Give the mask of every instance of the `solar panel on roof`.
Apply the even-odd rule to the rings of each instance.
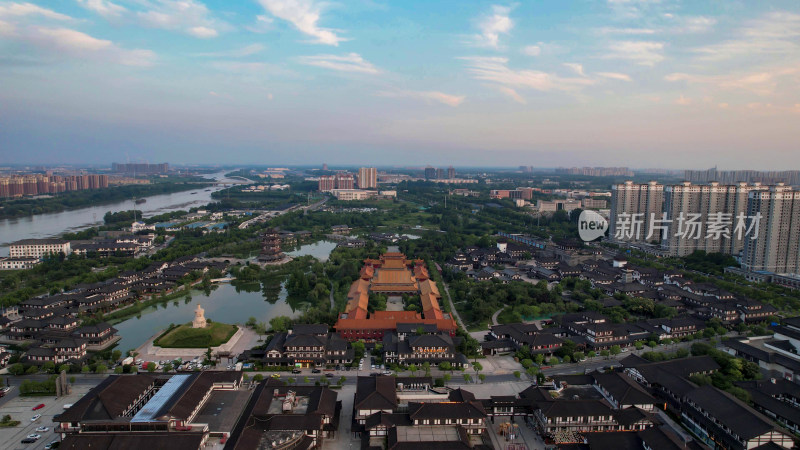
[[[131,420],[131,422],[148,422],[154,420],[156,415],[175,394],[182,391],[182,387],[193,377],[190,375],[175,375],[170,378]]]

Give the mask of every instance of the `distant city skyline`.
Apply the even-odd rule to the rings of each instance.
[[[614,166],[696,169],[708,168],[772,170],[800,168],[797,125],[800,120],[800,4],[795,0],[752,2],[610,0],[593,2],[391,2],[372,0],[334,3],[311,0],[249,0],[238,2],[211,0],[116,0],[0,1],[0,154],[3,164],[149,162],[178,164],[319,164],[388,166],[414,160],[435,166],[530,165],[537,167]]]

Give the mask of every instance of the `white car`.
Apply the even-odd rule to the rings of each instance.
[[[34,431],[42,433],[47,432],[49,431],[49,427],[46,426],[42,426],[35,429],[37,430]]]
[[[32,422],[34,422],[40,418],[41,416],[41,414],[38,414],[34,415],[31,419]]]
[[[41,435],[39,434],[29,434],[27,437],[27,438],[37,440],[41,438]]]
[[[49,443],[44,447],[45,450],[49,450],[53,448],[59,441],[53,441]]]

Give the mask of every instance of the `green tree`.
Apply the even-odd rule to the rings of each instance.
[[[610,350],[611,355],[618,355],[620,352],[621,354],[621,347],[618,345],[613,345]]]
[[[476,361],[476,362],[473,363],[473,368],[476,374],[477,377],[479,374],[483,369],[481,363]]]
[[[519,371],[514,371],[513,374],[516,377],[514,378],[520,379],[521,377],[521,372]]]
[[[295,378],[291,377],[287,378],[287,381],[289,385],[293,385],[295,382]]]
[[[481,383],[483,383],[485,381],[486,375],[482,373],[478,375],[478,377]]]
[[[16,363],[8,367],[8,372],[16,376],[22,375],[25,371],[25,367],[20,363]]]
[[[51,361],[46,361],[42,366],[42,370],[46,373],[54,373],[55,371],[55,363]]]
[[[97,364],[95,367],[95,373],[104,374],[109,370],[105,364]]]
[[[408,370],[412,373],[412,376],[415,376],[416,371],[418,371],[419,370],[416,364],[411,364],[408,366]]]
[[[122,352],[119,350],[115,350],[112,352],[112,356],[111,360],[115,362],[120,360],[121,358]]]
[[[465,383],[470,383],[472,378],[470,374],[464,373],[463,376]]]
[[[291,327],[292,319],[286,316],[277,316],[269,320],[269,323],[272,331],[277,332],[285,332]]]
[[[115,367],[114,372],[116,374],[122,374],[124,369],[124,367],[120,365],[120,366]]]
[[[59,366],[58,373],[65,372],[69,372],[70,368],[71,367],[67,364],[63,364]]]
[[[89,373],[90,371],[90,369],[88,365],[84,365],[81,369],[81,373]]]
[[[245,324],[246,327],[252,328],[257,324],[257,320],[256,317],[252,316],[250,316]]]
[[[258,382],[262,381],[264,378],[264,377],[260,372],[253,377],[253,381]]]
[[[263,340],[262,336],[266,334],[266,324],[263,322],[259,322],[252,328],[259,337],[259,341]]]
[[[429,362],[425,361],[422,365],[422,369],[424,370],[426,376],[430,376],[430,374],[431,366]]]
[[[172,371],[173,369],[173,365],[170,363],[166,363],[163,367],[163,371],[164,373],[168,373]]]
[[[303,381],[305,384],[309,384],[311,380],[310,379],[308,376],[305,376],[303,380]]]
[[[530,367],[533,365],[533,361],[530,359],[523,359],[521,362],[522,367],[526,369],[529,367]]]
[[[443,378],[445,385],[450,381],[451,377],[451,375],[447,373],[445,373],[442,378]]]

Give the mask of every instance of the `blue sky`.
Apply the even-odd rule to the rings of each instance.
[[[800,1],[634,0],[491,2],[256,0],[224,1],[178,0],[60,0],[20,2],[0,1],[0,158],[7,163],[106,163],[128,159],[177,163],[376,164],[532,165],[537,166],[616,165],[643,167],[800,168]]]

